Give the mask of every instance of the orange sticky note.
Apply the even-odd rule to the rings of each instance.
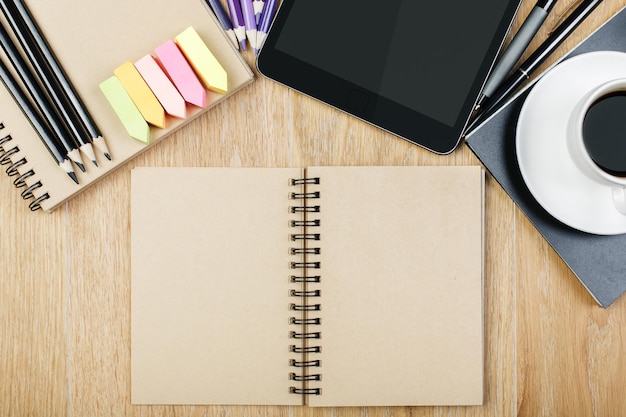
[[[136,68],[132,62],[128,61],[114,70],[114,73],[135,104],[145,120],[149,123],[160,128],[164,128],[165,124],[165,111]]]
[[[186,102],[190,103],[202,108],[206,107],[206,91],[198,79],[193,70],[176,44],[171,39],[155,49],[156,55],[172,81]]]
[[[192,26],[175,37],[175,41],[196,73],[207,89],[222,94],[228,92],[228,78],[227,73]]]
[[[135,62],[135,66],[148,86],[154,94],[162,106],[168,114],[184,119],[186,116],[186,105],[184,100],[176,88],[156,61],[151,55],[147,55]]]

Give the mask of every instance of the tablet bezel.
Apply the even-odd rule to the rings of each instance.
[[[256,60],[257,69],[264,76],[372,124],[417,145],[439,154],[447,154],[453,151],[461,141],[463,130],[470,117],[486,78],[500,49],[521,2],[520,0],[510,0],[506,10],[470,88],[469,93],[465,99],[458,116],[453,126],[447,125],[371,91],[327,72],[312,64],[300,60],[277,49],[276,45],[295,0],[283,0],[263,46]]]

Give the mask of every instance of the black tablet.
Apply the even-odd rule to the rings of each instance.
[[[364,120],[437,153],[449,153],[456,147],[486,78],[521,0],[385,0],[283,0],[257,61],[261,74]]]

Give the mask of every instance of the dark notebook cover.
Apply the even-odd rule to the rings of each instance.
[[[524,102],[532,86],[531,84],[488,120],[467,136],[466,143],[548,242],[565,262],[602,307],[607,307],[626,291],[626,234],[611,236],[602,236],[584,233],[571,228],[555,219],[538,204],[524,183],[518,165],[515,152],[515,133],[518,116]],[[600,50],[610,50],[626,52],[626,7],[564,57],[560,62],[583,53]]]

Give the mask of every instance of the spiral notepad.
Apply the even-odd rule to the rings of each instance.
[[[307,168],[139,168],[133,170],[131,208],[132,308],[132,402],[138,404],[272,404],[326,406],[459,404],[483,403],[482,242],[483,173],[480,167],[313,167]]]
[[[108,144],[112,159],[98,158],[98,168],[87,162],[85,172],[76,172],[80,185],[75,184],[50,156],[9,92],[0,83],[0,121],[3,127],[0,131],[0,160],[16,186],[21,187],[22,195],[33,210],[40,208],[50,211],[188,122],[228,97],[253,80],[253,74],[238,52],[233,47],[206,4],[200,0],[182,0],[174,2],[165,0],[147,0],[91,2],[28,0],[28,7],[61,65]],[[191,25],[228,73],[228,92],[224,94],[207,92],[206,108],[188,105],[186,119],[168,117],[164,129],[153,128],[149,146],[131,138],[99,88],[99,84],[110,77],[116,67],[127,61],[135,61],[154,52],[155,47],[177,36]],[[6,62],[4,54],[0,53],[0,59]]]

